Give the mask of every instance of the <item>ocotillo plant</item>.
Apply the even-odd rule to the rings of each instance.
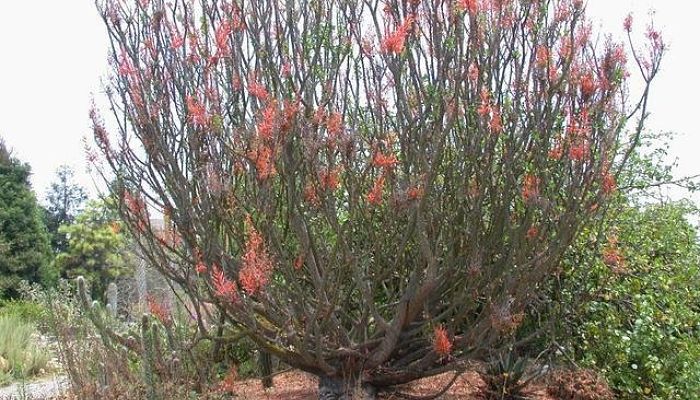
[[[638,143],[646,116],[650,84],[658,71],[665,48],[658,31],[647,28],[648,45],[628,54],[623,44],[600,39],[584,17],[583,0],[375,0],[229,1],[97,0],[111,42],[113,74],[106,90],[116,117],[116,132],[110,133],[96,110],[91,112],[97,149],[87,154],[121,200],[119,210],[148,260],[187,295],[202,338],[209,338],[209,303],[219,310],[227,323],[240,327],[262,348],[289,364],[320,376],[322,398],[343,397],[347,387],[365,387],[368,398],[379,389],[457,368],[463,360],[484,357],[504,344],[521,321],[523,310],[554,270],[579,228],[601,215],[619,172]],[[626,81],[632,69],[637,69],[645,85],[639,99],[630,98]],[[149,212],[165,213],[172,226],[164,232],[150,226]]]

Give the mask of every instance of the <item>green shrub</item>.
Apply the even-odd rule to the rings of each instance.
[[[694,210],[686,203],[647,205],[643,210],[628,205],[617,217],[602,224],[604,235],[584,233],[564,264],[559,286],[553,290],[552,305],[557,304],[551,312],[558,324],[555,331],[557,341],[570,351],[578,362],[602,372],[621,399],[696,399],[700,389],[700,250],[696,229],[687,220]]]
[[[45,310],[43,306],[37,302],[28,300],[0,300],[0,316],[15,316],[26,322],[37,324],[40,324],[43,318]]]
[[[39,374],[45,371],[47,367],[49,359],[49,354],[45,349],[38,346],[36,340],[36,327],[32,324],[15,315],[0,316],[0,384],[4,384],[13,379],[25,379]]]

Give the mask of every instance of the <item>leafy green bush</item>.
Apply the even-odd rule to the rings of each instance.
[[[4,384],[13,379],[24,379],[41,373],[46,370],[49,359],[49,355],[47,351],[37,345],[36,338],[36,327],[32,324],[15,315],[0,316],[0,384]]]
[[[0,300],[0,316],[14,316],[20,318],[22,321],[36,324],[40,324],[45,311],[44,307],[37,302],[26,300],[16,300]]]
[[[687,203],[648,205],[641,210],[628,205],[613,219],[603,222],[603,235],[596,235],[593,230],[583,234],[565,262],[558,287],[553,292],[552,304],[560,305],[553,312],[559,324],[555,333],[557,340],[570,350],[577,361],[601,371],[622,399],[695,399],[700,390],[700,251],[696,229],[687,221],[694,209]]]

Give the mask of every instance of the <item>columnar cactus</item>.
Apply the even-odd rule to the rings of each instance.
[[[116,318],[118,310],[118,288],[115,282],[110,282],[107,288],[106,295],[107,305],[107,309],[112,318]]]

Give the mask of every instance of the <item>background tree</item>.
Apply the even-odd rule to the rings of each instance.
[[[369,398],[375,390],[460,367],[463,360],[482,358],[509,344],[526,308],[555,269],[579,230],[600,215],[622,169],[641,139],[650,85],[659,68],[665,46],[653,26],[647,30],[648,46],[632,53],[646,85],[639,100],[629,98],[627,54],[620,43],[597,41],[584,17],[583,1],[337,1],[175,2],[109,1],[97,2],[112,42],[114,74],[108,92],[118,123],[118,135],[110,136],[95,109],[92,113],[96,143],[103,157],[96,163],[109,181],[113,172],[121,183],[113,187],[126,225],[151,263],[183,290],[200,327],[195,340],[212,338],[202,319],[209,311],[201,302],[213,302],[224,321],[241,328],[259,345],[292,366],[320,375],[321,398],[344,398],[347,386],[362,387]],[[172,223],[171,232],[151,228],[149,212],[162,211]]]
[[[74,182],[74,171],[68,165],[61,165],[56,172],[56,179],[51,185],[46,195],[47,206],[46,209],[46,225],[51,237],[51,244],[54,252],[58,253],[66,251],[68,246],[68,241],[64,233],[59,232],[59,228],[63,225],[72,224],[76,216],[82,209],[83,205],[87,198],[84,188]]]
[[[56,256],[55,266],[65,278],[72,279],[83,275],[91,285],[94,295],[101,296],[105,291],[108,284],[130,270],[131,256],[128,250],[127,241],[122,231],[122,225],[118,220],[113,207],[103,201],[93,201],[88,203],[85,210],[78,214],[73,224],[63,225],[59,228],[59,232],[67,237],[67,249]]]
[[[29,180],[30,174],[30,167],[13,157],[2,140],[0,140],[0,297],[17,297],[18,283],[22,280],[37,282],[51,280],[52,273],[48,267],[50,249],[46,229],[41,218],[39,208]]]
[[[519,333],[521,338],[530,335],[532,324],[546,324],[551,327],[550,335],[539,338],[538,346],[533,346],[533,357],[552,344],[564,362],[573,360],[581,366],[594,369],[603,374],[621,399],[693,399],[700,390],[700,369],[694,361],[700,358],[700,244],[697,233],[698,209],[687,200],[675,202],[668,200],[668,186],[697,191],[697,176],[677,178],[672,175],[673,164],[668,161],[667,147],[671,134],[646,134],[645,145],[632,155],[624,173],[619,178],[619,190],[608,204],[614,211],[595,225],[582,230],[563,260],[555,280],[526,325]]]

